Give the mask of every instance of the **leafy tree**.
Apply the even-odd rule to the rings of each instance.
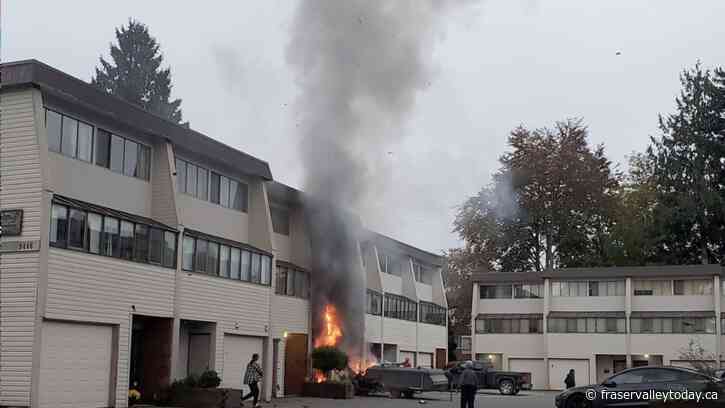
[[[161,68],[163,57],[156,39],[150,35],[147,26],[133,19],[129,19],[128,25],[116,29],[115,33],[118,44],[110,46],[111,63],[100,56],[100,67],[95,68],[95,76],[92,81],[99,89],[128,101],[162,117],[166,118],[176,123],[181,123],[182,115],[180,107],[181,99],[170,100],[171,88],[171,75],[170,68]]]
[[[684,70],[681,76],[682,91],[676,99],[675,113],[660,117],[661,138],[653,139],[648,152],[654,163],[654,179],[657,196],[656,214],[657,230],[657,257],[668,263],[719,263],[722,259],[725,218],[723,210],[725,202],[725,144],[723,140],[723,119],[722,94],[717,90],[722,88],[722,83],[713,82],[713,75],[698,63],[691,69]],[[723,78],[719,70],[718,82]]]
[[[313,368],[317,369],[328,375],[333,370],[341,370],[346,368],[348,363],[348,356],[342,351],[332,346],[322,346],[314,349],[311,354]]]

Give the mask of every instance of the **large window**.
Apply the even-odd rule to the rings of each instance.
[[[425,283],[431,285],[433,278],[433,274],[430,268],[428,267],[422,262],[416,259],[413,259],[412,264],[414,276],[417,282]]]
[[[548,318],[548,333],[626,333],[626,324],[624,318],[612,318],[608,317],[598,318],[595,317],[591,318]]]
[[[97,129],[96,148],[96,158],[95,162],[99,166],[107,168],[114,172],[145,180],[149,180],[150,176],[150,148],[147,146],[111,133],[101,129]]]
[[[46,121],[45,119],[49,150],[62,154],[66,156],[88,162],[91,162],[93,149],[93,126],[48,109],[45,110]]]
[[[417,321],[418,303],[403,296],[387,293],[384,295],[384,316],[386,317],[412,321]]]
[[[383,298],[382,294],[373,290],[367,288],[366,299],[366,313],[369,314],[378,316],[382,315],[382,308]]]
[[[635,296],[669,296],[673,295],[672,280],[634,280],[633,285],[633,291]]]
[[[551,288],[552,296],[561,297],[585,297],[590,296],[594,297],[603,296],[625,296],[625,282],[622,280],[610,280],[605,281],[551,281]]]
[[[445,326],[447,317],[446,308],[436,304],[422,301],[420,303],[420,322],[432,324]]]
[[[184,234],[182,250],[182,268],[187,271],[193,271],[219,277],[245,281],[269,286],[271,282],[271,256],[235,245],[217,238],[219,241],[209,237],[200,237],[193,234]]]
[[[652,318],[630,318],[631,333],[658,333],[697,334],[714,334],[716,331],[715,318],[693,317],[694,318],[683,317],[664,317],[660,318],[654,317]]]
[[[543,284],[514,284],[514,297],[522,299],[534,299],[543,298]]]
[[[246,212],[248,208],[248,188],[247,184],[232,179],[218,174],[207,169],[189,162],[180,158],[176,158],[175,165],[176,169],[177,191],[187,194],[199,199],[212,202],[226,208],[230,208],[239,211]]]
[[[309,298],[309,274],[306,272],[287,265],[277,265],[277,269],[275,293],[281,295],[293,296],[303,298]]]
[[[272,223],[273,231],[276,233],[284,235],[290,235],[290,215],[288,210],[284,208],[276,206],[270,206],[271,219]]]
[[[505,284],[503,285],[484,285],[480,286],[480,299],[511,299],[513,296],[513,284]]]
[[[702,279],[700,280],[675,280],[673,283],[673,291],[674,295],[713,295],[713,280],[706,280]]]
[[[476,333],[481,334],[543,334],[543,317],[522,317],[516,316],[510,318],[506,317],[484,318],[477,318],[475,324]]]
[[[66,248],[146,263],[158,264],[170,268],[175,268],[176,252],[176,232],[163,229],[129,219],[114,217],[59,203],[53,203],[51,214],[50,237],[50,244],[55,247]],[[156,257],[149,255],[154,253],[154,236],[164,237],[165,250]]]

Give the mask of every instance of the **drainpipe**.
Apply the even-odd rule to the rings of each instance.
[[[632,368],[631,340],[631,324],[630,320],[632,312],[632,296],[633,292],[632,283],[632,278],[627,276],[625,283],[625,288],[626,292],[625,295],[625,320],[626,332],[625,336],[626,342],[626,364],[627,368]]]
[[[545,377],[543,383],[545,384],[544,388],[548,390],[550,385],[549,354],[549,349],[548,345],[549,341],[548,328],[548,315],[550,310],[551,282],[549,278],[545,279],[543,288],[544,292],[543,313],[542,319],[543,337],[545,354],[544,355],[544,362],[546,369],[544,373]]]
[[[722,368],[722,352],[721,335],[722,331],[721,316],[721,301],[722,295],[721,280],[719,275],[715,275],[714,278],[713,297],[714,301],[714,308],[716,316],[715,320],[716,326],[715,338],[716,340],[716,356],[718,356],[718,360],[716,364],[718,368]]]

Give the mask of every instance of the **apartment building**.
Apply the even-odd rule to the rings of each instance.
[[[622,369],[644,365],[668,365],[691,366],[684,352],[692,343],[705,349],[705,357],[717,365],[722,358],[723,343],[721,315],[723,286],[721,282],[722,268],[718,265],[663,266],[558,269],[539,273],[479,273],[474,275],[472,310],[472,348],[475,359],[489,362],[499,369],[531,372],[534,389],[562,389],[564,377],[570,368],[575,370],[577,384],[589,384],[601,381]]]
[[[3,232],[0,238],[0,407],[66,407],[127,406],[128,387],[135,384],[146,397],[160,393],[171,381],[212,369],[220,374],[223,387],[240,388],[243,367],[253,352],[262,355],[264,398],[298,393],[307,371],[310,342],[309,287],[315,275],[310,266],[310,247],[302,213],[300,192],[273,181],[269,164],[188,128],[170,122],[98,90],[91,85],[35,60],[0,64],[0,204]],[[442,299],[435,282],[421,299]],[[435,347],[425,344],[425,352],[435,352]]]
[[[367,281],[367,291],[365,331],[365,338],[370,347],[370,354],[379,361],[398,362],[408,359],[413,366],[444,368],[447,358],[447,303],[441,274],[442,258],[437,255],[423,251],[382,235],[371,232],[361,244],[363,260]]]

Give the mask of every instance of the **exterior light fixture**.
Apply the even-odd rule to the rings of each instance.
[[[288,332],[286,331],[284,331],[283,336],[285,338],[289,337],[288,336]]]
[[[650,357],[650,355],[649,354],[645,354],[644,357],[645,359],[649,359]]]
[[[493,356],[492,354],[488,356],[490,360],[493,360],[494,358],[494,354]]]

